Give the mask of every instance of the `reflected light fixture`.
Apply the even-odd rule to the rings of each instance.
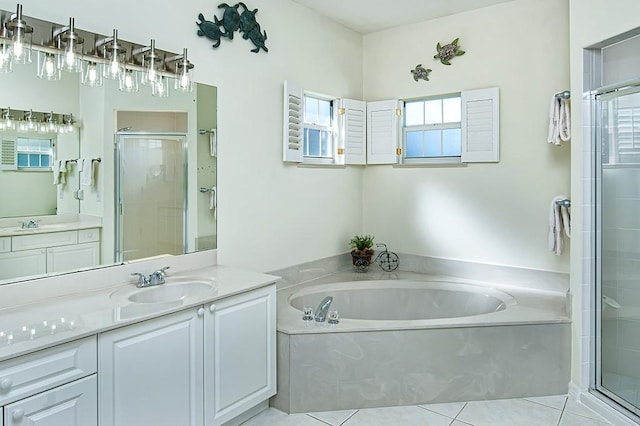
[[[3,25],[2,30],[0,37],[0,73],[9,73],[13,71],[11,57],[9,40],[6,35],[7,31]]]
[[[2,115],[2,125],[3,129],[10,130],[15,129],[15,123],[11,114],[11,112],[10,108],[7,108],[3,110]]]
[[[5,27],[11,34],[12,47],[10,51],[11,53],[11,58],[14,63],[23,63],[21,64],[31,63],[31,36],[33,32],[33,27],[29,26],[22,18],[22,5],[18,3],[16,15],[12,15],[10,20],[5,23]]]

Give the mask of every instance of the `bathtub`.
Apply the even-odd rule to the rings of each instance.
[[[443,277],[425,276],[413,273],[399,273],[386,280],[362,280],[361,275],[353,274],[351,280],[345,280],[345,273],[279,290],[277,299],[278,307],[278,393],[272,400],[273,406],[288,413],[351,409],[563,394],[567,392],[570,373],[570,322],[565,307],[565,294]],[[314,310],[325,296],[333,296],[332,308],[339,310],[339,325],[302,321],[302,307],[309,304]]]

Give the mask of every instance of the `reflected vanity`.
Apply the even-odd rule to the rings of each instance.
[[[43,274],[62,273],[156,256],[173,255],[216,248],[216,162],[217,92],[215,87],[195,83],[193,92],[171,92],[170,97],[156,97],[142,87],[135,94],[123,90],[117,80],[104,79],[103,85],[97,87],[81,84],[81,73],[62,72],[60,80],[52,81],[38,77],[36,60],[32,64],[14,65],[12,73],[0,74],[1,109],[4,113],[0,120],[0,139],[4,153],[0,170],[0,284],[34,278]],[[23,121],[30,111],[38,124],[49,114],[59,123],[72,116],[75,123],[71,131],[60,132],[32,127],[4,126],[5,120]],[[134,141],[138,143],[129,145],[124,141]]]

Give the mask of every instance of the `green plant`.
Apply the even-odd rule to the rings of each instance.
[[[362,250],[371,248],[373,245],[374,237],[370,235],[356,235],[350,240],[349,244],[352,249],[356,249],[362,251]]]

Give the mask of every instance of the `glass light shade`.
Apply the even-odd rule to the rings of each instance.
[[[110,79],[119,80],[124,72],[124,65],[122,59],[116,53],[109,61],[104,67],[104,77]]]
[[[157,58],[148,58],[145,62],[146,70],[141,73],[141,84],[149,86],[153,86],[160,77],[160,73],[159,71],[161,63]]]
[[[61,64],[63,70],[70,72],[82,72],[83,68],[83,64],[81,46],[77,47],[73,47],[76,45],[67,45],[61,58],[62,58]],[[79,47],[80,51],[76,51]]]
[[[120,78],[119,87],[120,90],[126,92],[136,92],[139,90],[138,81],[138,75],[137,71],[131,70],[126,68]]]
[[[152,95],[156,97],[169,97],[169,84],[168,78],[163,76],[159,76],[158,80],[156,82],[152,87]]]
[[[6,130],[12,130],[16,128],[16,125],[14,120],[9,116],[5,116],[2,121],[3,125],[3,128]]]
[[[24,133],[29,131],[28,125],[26,121],[18,121],[16,126],[17,128],[16,130],[20,133]]]
[[[57,65],[57,56],[54,54],[42,52],[37,52],[37,77],[48,80],[60,80],[61,76],[60,70]]]
[[[87,62],[85,65],[82,73],[81,84],[92,87],[98,87],[103,85],[103,64],[94,62]]]
[[[5,40],[0,39],[0,73],[9,73],[13,71],[12,60],[11,62],[10,46],[3,41]]]
[[[31,47],[32,33],[25,33],[22,28],[16,28],[12,38],[13,42],[11,48],[11,54],[12,62],[20,64],[27,64],[32,62],[31,53]]]
[[[177,65],[177,70],[175,78],[175,89],[184,92],[193,92],[193,76],[192,69],[185,66],[181,66],[182,64]]]

